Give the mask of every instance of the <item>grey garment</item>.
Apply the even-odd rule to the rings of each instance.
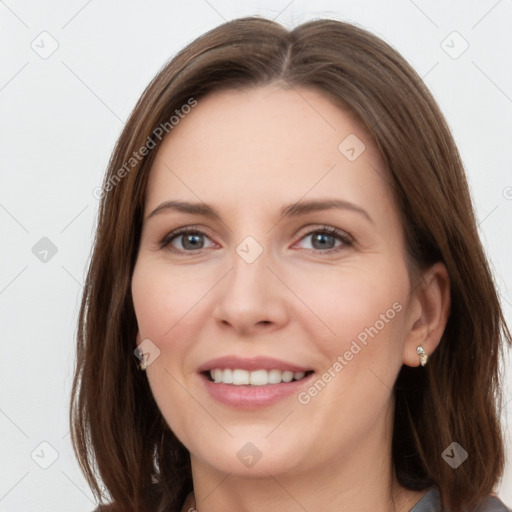
[[[441,504],[440,495],[437,487],[433,485],[427,492],[408,512],[446,512],[441,509]],[[474,512],[512,512],[512,510],[505,506],[499,498],[492,496],[488,496]],[[99,507],[92,512],[101,512]],[[184,508],[187,503],[188,498],[183,506]]]
[[[441,501],[439,491],[437,487],[433,485],[428,491],[413,508],[411,508],[409,512],[444,512],[441,507]],[[488,496],[473,512],[512,512],[509,508],[505,506],[499,498],[492,496]]]

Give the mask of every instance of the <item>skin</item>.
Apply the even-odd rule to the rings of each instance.
[[[449,282],[445,267],[438,263],[413,283],[408,266],[402,225],[387,183],[387,173],[373,142],[355,118],[314,89],[293,90],[274,84],[247,90],[216,92],[202,99],[162,143],[149,175],[141,242],[132,282],[133,299],[139,330],[136,343],[149,338],[161,352],[146,371],[156,401],[170,427],[190,452],[197,511],[256,511],[347,510],[352,511],[409,510],[426,492],[412,492],[399,486],[394,477],[390,450],[394,406],[392,388],[402,364],[419,366],[416,347],[421,344],[430,355],[439,343],[449,313]],[[209,359],[230,354],[273,357],[314,369],[319,377],[348,349],[355,338],[397,302],[402,308],[308,404],[300,404],[295,394],[271,406],[252,410],[237,409],[217,402],[205,391],[196,369]],[[280,208],[301,201],[330,198],[347,201],[364,210],[371,220],[358,211],[330,209],[281,219]],[[169,200],[204,202],[215,207],[221,219],[168,210],[147,218],[158,205]],[[158,243],[174,229],[190,225],[205,233],[201,250],[184,246],[186,237],[175,237],[170,248],[161,248]],[[356,160],[350,162],[337,147],[349,134],[356,134],[366,148]],[[254,262],[248,264],[236,251],[237,246],[250,235],[264,250]],[[327,236],[327,245],[316,244],[314,233],[329,225],[351,235],[352,244]],[[253,467],[245,467],[236,454],[249,441],[263,454]]]

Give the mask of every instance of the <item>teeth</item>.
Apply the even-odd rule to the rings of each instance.
[[[267,385],[268,383],[268,372],[265,370],[258,370],[250,372],[249,377],[249,381],[251,385],[261,386],[263,385]]]
[[[220,383],[238,385],[246,385],[263,386],[269,384],[277,384],[283,382],[287,383],[293,380],[299,380],[305,377],[305,372],[282,371],[277,369],[266,370],[262,369],[261,370],[249,371],[241,369],[221,369],[217,368],[210,370],[210,375],[215,383]]]
[[[294,376],[293,372],[289,371],[284,371],[281,377],[284,382],[290,382],[292,381]]]
[[[233,372],[233,382],[231,382],[235,385],[248,385],[250,376],[249,372],[244,370],[238,369],[234,369]],[[223,373],[222,375],[222,383],[223,381]]]
[[[276,369],[268,371],[268,383],[271,384],[277,384],[281,382],[282,371]]]

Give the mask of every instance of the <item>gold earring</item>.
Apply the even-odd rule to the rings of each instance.
[[[138,369],[142,371],[144,371],[146,368],[146,364],[144,358],[144,354],[140,351],[138,347],[134,350],[134,353],[138,360],[137,365]]]
[[[422,346],[418,346],[416,350],[419,356],[421,366],[425,366],[427,362],[428,358],[428,357]]]

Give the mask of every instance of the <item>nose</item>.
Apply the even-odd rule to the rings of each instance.
[[[234,251],[232,259],[232,269],[216,288],[216,302],[213,313],[213,317],[223,330],[231,330],[239,336],[247,336],[271,332],[284,326],[288,323],[290,302],[289,292],[281,280],[276,277],[277,272],[268,257],[267,252],[264,250],[255,261],[249,262],[238,253]]]

